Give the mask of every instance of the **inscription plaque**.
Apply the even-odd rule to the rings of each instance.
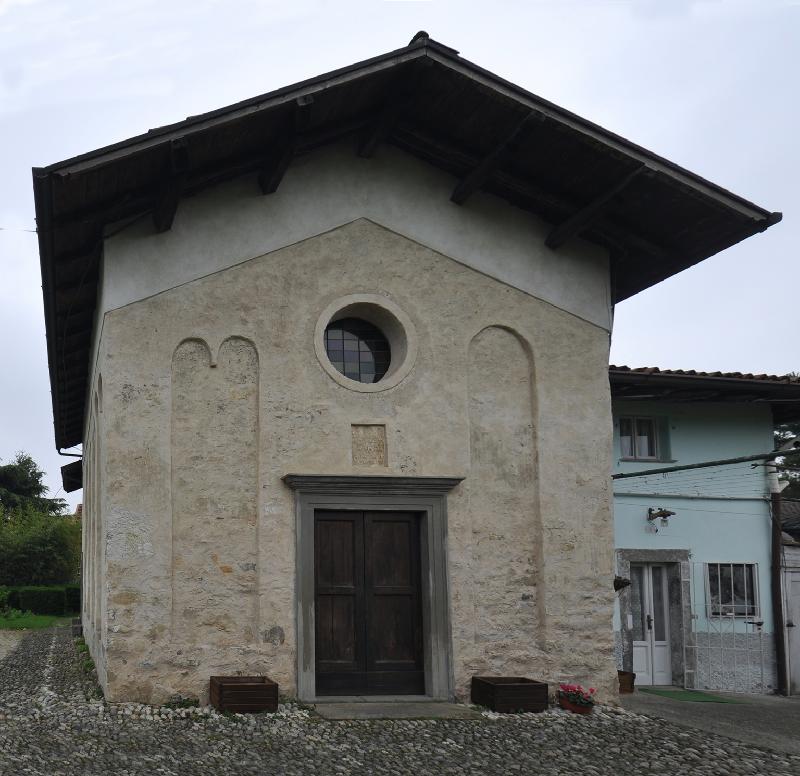
[[[371,424],[352,424],[352,461],[354,466],[386,466],[386,432],[385,425]]]

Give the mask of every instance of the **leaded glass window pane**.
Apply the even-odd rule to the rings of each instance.
[[[377,327],[366,321],[354,318],[347,318],[330,322],[325,332],[325,343],[327,354],[333,366],[346,377],[364,383],[374,383],[382,379],[388,370],[391,360],[390,348],[387,339]]]

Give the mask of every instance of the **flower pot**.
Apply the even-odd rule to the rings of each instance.
[[[559,696],[558,699],[560,707],[573,713],[580,714],[588,714],[592,712],[593,706],[589,705],[580,705],[572,702],[563,696]]]
[[[618,670],[619,694],[629,694],[634,692],[634,686],[636,674],[632,672]]]

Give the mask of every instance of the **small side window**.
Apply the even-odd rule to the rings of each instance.
[[[619,444],[621,457],[636,461],[655,461],[658,457],[658,425],[654,418],[637,418],[627,417],[619,419]]]
[[[619,424],[620,432],[620,450],[622,459],[639,460],[658,460],[658,425],[654,418],[634,417],[622,417]]]
[[[757,617],[759,612],[756,564],[728,563],[708,563],[707,568],[707,590],[710,616]]]

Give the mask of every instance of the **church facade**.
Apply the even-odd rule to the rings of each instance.
[[[288,693],[309,702],[331,696],[421,696],[466,699],[474,674],[589,682],[610,698],[616,683],[612,626],[614,546],[610,483],[612,435],[608,353],[614,303],[775,222],[779,218],[482,70],[423,34],[396,52],[34,172],[58,448],[82,444],[82,460],[64,472],[84,493],[83,618],[85,636],[108,699],[159,702],[178,696],[206,699],[211,674],[268,674]]]

